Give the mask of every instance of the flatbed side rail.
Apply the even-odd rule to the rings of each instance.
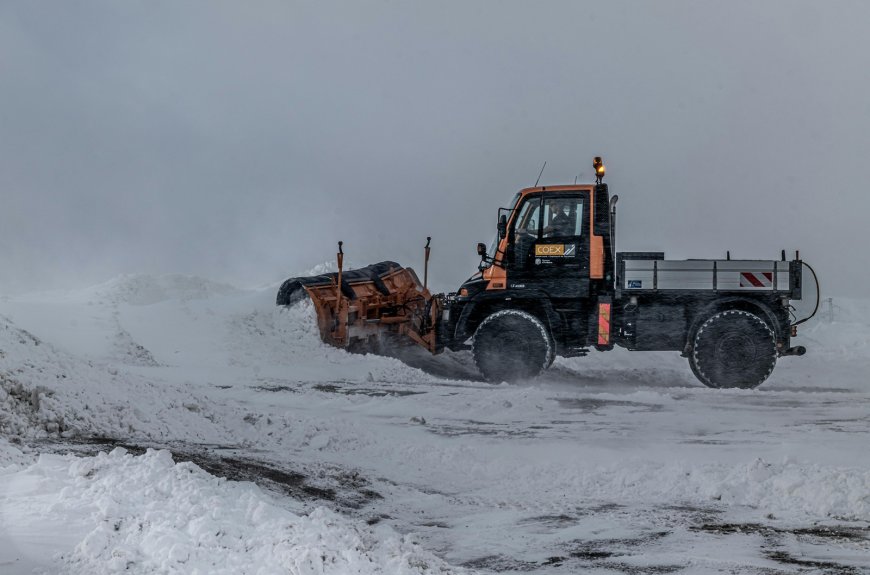
[[[633,259],[619,258],[619,289],[625,293],[680,290],[688,291],[751,292],[770,292],[792,294],[794,289],[792,269],[801,263],[777,260],[667,260],[655,258]]]

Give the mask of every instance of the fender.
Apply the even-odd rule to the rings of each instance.
[[[775,333],[777,341],[788,340],[788,334],[783,333],[781,322],[769,305],[757,299],[736,296],[720,299],[698,309],[693,315],[686,332],[686,338],[684,354],[688,351],[696,331],[704,321],[719,311],[730,309],[737,309],[754,313],[762,317]]]
[[[506,309],[517,309],[531,313],[543,321],[550,332],[551,337],[562,329],[562,318],[554,309],[548,295],[538,290],[523,290],[519,293],[514,290],[503,290],[498,292],[488,291],[480,292],[464,305],[454,331],[454,341],[463,342],[474,334],[478,324],[487,315],[497,310]]]

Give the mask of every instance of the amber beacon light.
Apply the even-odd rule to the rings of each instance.
[[[597,183],[601,183],[606,171],[606,169],[604,165],[601,157],[596,156],[593,160],[593,166],[595,170],[596,178]]]

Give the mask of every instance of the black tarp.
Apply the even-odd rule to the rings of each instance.
[[[349,284],[359,281],[372,281],[377,289],[387,296],[389,292],[381,278],[391,272],[403,269],[398,263],[390,261],[385,261],[354,270],[343,271],[342,276],[342,294],[349,299],[355,299],[355,295]],[[337,273],[330,273],[314,276],[292,278],[285,281],[279,290],[277,297],[277,305],[292,305],[308,297],[305,286],[318,286],[334,284],[337,280]]]

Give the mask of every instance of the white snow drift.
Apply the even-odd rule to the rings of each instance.
[[[62,573],[130,573],[243,574],[272,573],[305,574],[428,574],[453,572],[442,561],[387,528],[368,528],[320,507],[304,517],[288,511],[254,485],[215,478],[191,463],[174,463],[169,452],[151,450],[136,458],[119,448],[110,453],[84,458],[43,455],[32,466],[4,475],[0,496],[0,534],[5,546],[15,546],[33,562],[48,567],[55,558],[63,566]],[[57,546],[57,537],[72,545],[47,562],[46,551]],[[35,523],[55,527],[38,534],[23,527]]]

